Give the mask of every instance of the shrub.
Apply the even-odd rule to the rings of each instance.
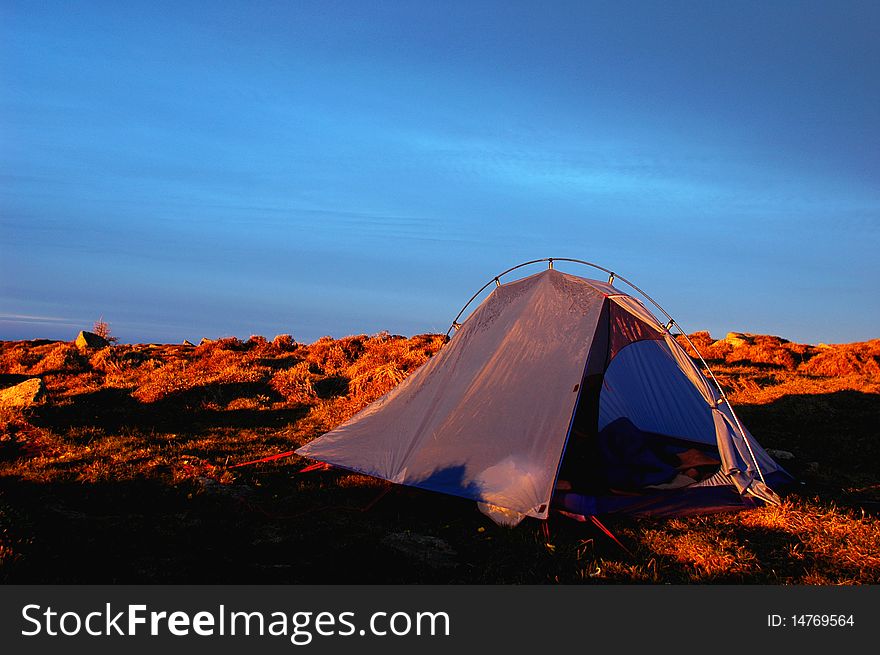
[[[111,335],[111,329],[109,324],[103,320],[103,316],[93,324],[93,333],[103,338],[112,344],[118,342],[118,338]]]
[[[210,340],[200,344],[194,349],[194,353],[197,358],[216,351],[242,351],[247,350],[246,344],[236,337],[224,337],[216,340]]]
[[[30,372],[34,374],[57,373],[77,373],[89,370],[88,359],[73,344],[66,342],[59,342],[51,345],[38,363],[32,367]]]
[[[869,342],[834,346],[824,350],[799,367],[800,372],[812,375],[827,377],[838,377],[852,375],[880,376],[880,340],[874,340]]]
[[[248,349],[257,349],[262,350],[266,349],[268,343],[265,337],[258,335],[251,335],[245,344]]]
[[[201,386],[264,382],[268,379],[269,369],[256,363],[252,359],[248,359],[239,351],[244,344],[236,339],[211,343],[198,347],[192,352],[197,353],[192,360],[180,359],[168,361],[155,370],[145,370],[139,374],[138,387],[133,396],[143,402],[154,402],[173,393],[179,392]],[[224,341],[231,345],[233,350],[224,349]]]
[[[279,371],[273,375],[269,385],[289,402],[295,403],[308,404],[312,403],[318,398],[314,388],[314,376],[309,370],[308,362],[300,362],[291,368]]]
[[[5,345],[0,354],[0,372],[16,374],[27,374],[35,364],[36,364],[42,359],[42,355],[26,343],[13,343]]]
[[[381,333],[366,342],[364,354],[346,370],[346,375],[350,380],[350,389],[353,396],[364,402],[370,402],[388,392],[428,359],[445,341],[444,337],[437,335],[421,335],[410,340]]]
[[[277,352],[287,352],[296,349],[298,345],[290,334],[280,334],[275,336],[271,343]]]
[[[132,394],[134,398],[146,403],[152,403],[176,392],[182,391],[191,386],[185,378],[185,362],[169,362],[146,374],[141,384]]]

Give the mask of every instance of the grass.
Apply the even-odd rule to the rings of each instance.
[[[709,360],[747,425],[765,447],[792,451],[796,458],[785,463],[801,482],[780,507],[661,521],[609,519],[605,522],[632,553],[627,554],[593,527],[559,517],[550,518],[548,536],[535,520],[510,530],[492,525],[469,501],[385,484],[372,478],[336,470],[297,473],[308,462],[295,457],[233,470],[231,464],[291,450],[339,424],[393,387],[440,349],[442,336],[361,335],[302,344],[289,337],[216,340],[199,346],[121,345],[84,352],[67,342],[0,342],[0,387],[39,376],[47,387],[48,401],[26,410],[0,408],[0,581],[11,583],[201,583],[375,582],[386,583],[694,583],[851,584],[880,582],[880,474],[876,419],[880,412],[880,341],[830,346],[794,344],[776,337],[745,335],[717,341],[704,332],[691,336]]]

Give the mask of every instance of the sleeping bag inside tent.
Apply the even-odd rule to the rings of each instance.
[[[672,335],[639,300],[608,283],[550,269],[496,286],[439,352],[393,390],[338,427],[296,450],[297,454],[396,483],[473,499],[494,521],[512,526],[527,516],[545,519],[552,508],[576,517],[622,512],[640,516],[674,516],[747,507],[759,502],[780,502],[772,487],[791,477],[761,448],[737,418],[718,387],[712,386]]]

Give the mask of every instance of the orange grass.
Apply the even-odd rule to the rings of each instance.
[[[368,512],[359,512],[385,483],[339,470],[296,476],[305,461],[295,458],[234,470],[226,465],[291,450],[343,422],[402,381],[442,347],[444,336],[423,334],[409,339],[384,333],[298,343],[290,336],[219,339],[199,346],[118,345],[90,352],[62,342],[0,342],[0,387],[39,376],[47,388],[46,402],[27,410],[0,408],[0,580],[12,582],[561,582],[858,584],[880,582],[880,476],[876,419],[880,412],[880,341],[829,346],[797,344],[766,335],[734,335],[717,340],[704,332],[690,335],[710,363],[748,426],[765,447],[791,451],[796,457],[784,463],[802,483],[780,507],[665,521],[609,520],[609,524],[632,552],[629,556],[590,526],[553,518],[550,544],[534,521],[511,531],[496,527],[461,499],[398,488]],[[432,570],[387,545],[401,542],[400,532],[431,536],[413,543],[449,543],[457,561]]]

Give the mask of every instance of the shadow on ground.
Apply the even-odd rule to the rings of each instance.
[[[0,479],[0,529],[15,554],[0,565],[0,581],[8,583],[410,583],[679,582],[769,582],[799,579],[805,569],[822,564],[801,551],[797,535],[785,530],[719,522],[757,567],[741,573],[735,567],[701,575],[693,560],[681,559],[646,540],[650,530],[665,531],[674,540],[677,528],[664,521],[648,522],[609,518],[606,523],[635,554],[629,556],[592,526],[555,516],[550,522],[550,546],[538,521],[528,520],[513,530],[496,527],[477,511],[472,501],[397,486],[373,504],[386,487],[380,481],[339,471],[296,473],[306,462],[296,459],[238,470],[230,485],[201,476],[174,482],[158,467],[154,475],[126,481],[84,482],[75,480],[75,461],[67,478],[41,482],[9,475]],[[763,445],[793,451],[797,457],[786,465],[804,483],[797,493],[876,512],[879,447],[876,430],[880,396],[850,390],[826,394],[786,396],[770,404],[740,407],[742,418]],[[207,410],[204,399],[214,393],[217,400],[266,393],[265,386],[239,387],[235,389],[197,388],[147,405],[134,400],[126,391],[109,389],[77,396],[72,404],[38,408],[32,424],[58,431],[94,426],[109,433],[134,427],[144,432],[261,429],[270,434],[303,418],[305,409]],[[232,442],[205,454],[218,462],[237,445]],[[22,455],[6,450],[8,460]]]
[[[236,383],[198,386],[149,403],[143,403],[132,397],[128,389],[109,388],[73,396],[70,403],[58,405],[46,405],[35,410],[31,419],[33,425],[63,432],[76,427],[97,427],[109,433],[126,429],[135,429],[146,432],[155,431],[198,432],[218,427],[237,428],[257,428],[278,427],[295,422],[305,415],[307,407],[295,407],[280,409],[214,409],[235,399],[262,396],[270,401],[281,400],[268,385],[260,383]]]

